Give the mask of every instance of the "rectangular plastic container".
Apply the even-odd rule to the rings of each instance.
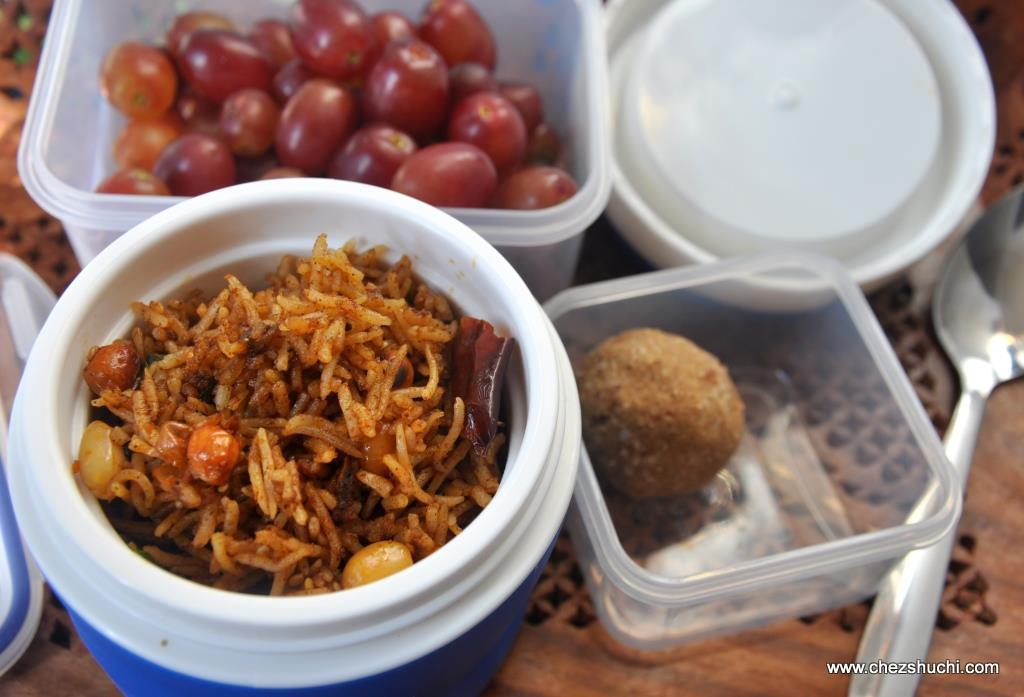
[[[568,521],[582,571],[603,624],[618,640],[648,650],[756,626],[776,619],[808,615],[870,596],[893,561],[912,549],[933,544],[959,516],[960,491],[935,432],[862,294],[835,261],[788,255],[669,270],[567,290],[545,304],[574,365],[601,341],[628,328],[653,327],[683,335],[717,356],[728,368],[745,402],[747,429],[739,448],[717,480],[697,494],[642,502],[631,500],[600,479],[585,448]],[[913,508],[920,507],[918,522],[906,522]]]
[[[192,9],[212,9],[244,27],[261,17],[284,17],[294,0],[178,0],[169,3],[150,0],[56,0],[19,152],[19,171],[27,190],[39,205],[62,222],[80,262],[86,263],[113,239],[151,215],[177,202],[180,198],[104,195],[93,193],[96,186],[115,169],[111,153],[112,143],[125,120],[99,95],[98,75],[104,54],[118,42],[131,39],[160,43],[175,15]],[[451,213],[481,234],[508,258],[538,298],[544,299],[569,285],[578,259],[583,230],[603,211],[609,197],[610,181],[607,76],[600,0],[472,0],[497,36],[499,79],[529,80],[543,94],[546,116],[562,137],[569,153],[568,168],[580,186],[578,194],[559,206],[537,211],[510,211],[483,209],[451,209]],[[395,9],[416,20],[427,0],[361,0],[367,12]]]

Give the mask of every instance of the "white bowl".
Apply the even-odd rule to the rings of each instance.
[[[546,318],[521,279],[492,246],[446,213],[385,189],[338,181],[298,179],[251,183],[214,192],[162,211],[115,241],[88,265],[64,293],[36,341],[15,406],[11,432],[11,489],[21,529],[44,574],[74,613],[128,650],[167,669],[209,680],[277,687],[328,684],[376,674],[427,653],[460,635],[501,604],[537,564],[554,539],[568,503],[578,457],[578,403],[562,349],[552,338]],[[168,298],[195,286],[212,291],[229,271],[253,286],[261,283],[283,254],[308,254],[318,233],[324,232],[334,247],[352,238],[410,255],[416,272],[433,287],[446,293],[463,312],[486,319],[517,342],[507,381],[509,453],[501,485],[491,504],[456,538],[406,571],[366,587],[316,597],[270,598],[215,590],[176,576],[135,555],[112,528],[98,504],[71,473],[71,462],[88,415],[88,391],[80,377],[87,348],[124,335],[133,323],[130,301]],[[287,652],[288,667],[265,657]]]
[[[995,138],[995,102],[985,59],[970,30],[953,5],[943,0],[858,0],[850,4],[813,4],[826,18],[818,25],[761,18],[755,30],[741,22],[727,23],[722,15],[743,10],[741,0],[709,5],[683,0],[611,0],[607,10],[613,99],[613,191],[608,211],[620,232],[651,264],[667,267],[762,251],[809,250],[838,258],[862,288],[876,287],[927,254],[954,230],[975,202],[988,169]],[[829,78],[832,70],[865,79],[884,70],[885,60],[868,60],[877,55],[895,55],[892,84],[861,86],[862,92],[879,97],[877,102],[848,105],[834,115],[829,109],[844,103],[843,81]],[[657,31],[663,21],[701,21],[712,34],[701,49],[682,36],[676,45]],[[706,62],[697,66],[647,55],[660,46]],[[739,109],[760,86],[770,86],[760,112]],[[681,143],[692,145],[695,165],[673,163]],[[712,134],[741,133],[750,140],[739,144]],[[768,135],[794,145],[792,158],[779,143],[764,143]],[[734,58],[734,44],[748,48],[750,56]],[[729,113],[743,114],[730,124],[715,125]],[[920,86],[912,96],[899,91],[899,84]],[[639,65],[653,66],[658,75],[638,74]],[[688,84],[704,102],[687,101]],[[756,62],[761,55],[778,63],[764,68]],[[642,99],[660,84],[658,100]],[[778,172],[779,192],[772,193],[773,173]],[[716,47],[731,54],[715,62]],[[871,136],[872,148],[853,148]],[[853,34],[827,34],[822,27]],[[844,124],[842,113],[857,113]],[[825,148],[835,145],[834,161]]]

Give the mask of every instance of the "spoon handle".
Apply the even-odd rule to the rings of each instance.
[[[909,553],[882,580],[860,643],[856,661],[866,663],[878,661],[915,663],[926,659],[945,582],[949,558],[956,535],[956,526],[933,546]],[[945,450],[961,480],[965,484],[984,409],[987,391],[967,390],[962,394],[954,411],[944,442]],[[852,676],[848,697],[905,697],[914,694],[921,675],[873,675],[864,674]],[[915,519],[928,507],[919,505],[909,518]]]
[[[944,450],[960,480],[961,487],[965,489],[988,395],[994,387],[994,378],[984,381],[979,380],[977,386],[962,393],[952,414],[944,439]]]

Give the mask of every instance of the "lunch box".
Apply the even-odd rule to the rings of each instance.
[[[307,179],[252,183],[199,196],[158,214],[116,241],[83,270],[62,297],[40,335],[15,406],[10,454],[12,496],[25,539],[85,642],[116,683],[128,693],[286,689],[317,693],[345,687],[367,694],[476,694],[497,670],[519,630],[529,597],[565,516],[598,617],[612,636],[636,648],[657,649],[832,608],[867,597],[897,558],[937,540],[958,518],[961,493],[931,425],[861,292],[836,262],[797,254],[751,258],[647,274],[563,291],[545,305],[552,327],[509,264],[486,242],[442,211],[386,190],[345,182]],[[511,441],[508,467],[495,500],[463,534],[407,571],[370,586],[317,598],[260,598],[208,589],[167,573],[129,551],[71,472],[70,462],[87,417],[87,389],[80,380],[81,355],[129,329],[131,299],[166,297],[186,287],[214,288],[228,269],[254,284],[282,252],[301,253],[317,234],[370,221],[375,240],[411,254],[424,278],[468,312],[490,319],[519,340],[521,361],[513,363],[507,387]],[[603,339],[633,327],[656,327],[689,337],[725,362],[746,404],[746,436],[723,472],[697,494],[649,502],[630,502],[601,480],[581,442],[581,417],[572,366]]]
[[[6,476],[6,450],[9,412],[24,362],[27,358],[39,329],[55,302],[53,291],[21,260],[7,253],[0,253],[0,677],[14,664],[31,644],[41,617],[44,593],[43,579],[23,544],[15,518]]]
[[[125,119],[100,95],[98,77],[103,57],[114,44],[129,39],[160,42],[177,14],[194,9],[213,9],[243,26],[263,17],[284,17],[293,0],[182,0],[171,3],[146,0],[55,0],[19,151],[18,168],[26,190],[41,207],[61,221],[80,262],[84,265],[115,238],[153,214],[179,202],[182,198],[97,194],[94,188],[115,170],[111,146]],[[609,199],[611,175],[608,135],[608,105],[603,19],[599,0],[474,0],[474,5],[494,30],[498,51],[497,78],[531,82],[543,96],[546,118],[560,134],[568,154],[568,169],[579,185],[579,193],[560,205],[543,210],[453,209],[449,212],[483,236],[506,256],[538,298],[546,298],[571,284],[585,229],[598,217]],[[367,11],[396,10],[416,19],[427,0],[364,1]]]
[[[862,293],[836,261],[811,255],[789,254],[763,256],[645,274],[566,290],[544,305],[574,365],[605,338],[635,327],[653,327],[685,336],[718,357],[727,367],[746,405],[746,434],[725,469],[699,493],[650,501],[631,501],[598,476],[593,463],[608,455],[584,449],[568,524],[582,572],[602,624],[618,641],[642,649],[660,649],[707,637],[744,630],[782,618],[803,617],[869,597],[894,561],[908,552],[934,543],[957,521],[961,492],[935,431]]]
[[[477,694],[499,667],[520,628],[530,594],[561,527],[575,481],[580,445],[579,405],[568,361],[542,310],[508,262],[482,238],[444,212],[386,189],[323,179],[297,179],[251,183],[216,191],[159,213],[114,242],[86,266],[61,297],[42,330],[28,362],[12,418],[8,473],[20,530],[49,583],[68,610],[83,641],[117,685],[128,694],[247,694],[279,688],[302,694],[332,694],[343,688],[359,694]],[[273,598],[216,590],[172,575],[132,552],[112,528],[98,504],[72,473],[71,463],[88,416],[89,393],[81,378],[81,358],[90,347],[123,335],[134,322],[129,304],[136,299],[166,298],[184,290],[221,288],[227,271],[256,286],[285,253],[308,254],[317,233],[328,232],[333,245],[343,243],[352,229],[373,230],[358,237],[412,256],[418,274],[468,314],[485,318],[517,342],[504,383],[509,450],[500,489],[474,522],[441,549],[402,572],[367,586],[320,596]]]
[[[210,7],[241,23],[285,13],[292,0],[148,2],[144,0],[57,0],[19,153],[19,172],[33,199],[62,221],[83,268],[47,323],[17,401],[8,479],[23,535],[89,649],[121,689],[132,694],[245,694],[283,690],[298,694],[478,694],[500,666],[520,628],[529,597],[565,518],[596,613],[611,637],[639,649],[658,649],[818,612],[868,597],[898,557],[936,541],[958,520],[961,492],[925,412],[856,283],[875,285],[948,234],[975,195],[985,166],[979,155],[948,177],[957,194],[912,253],[854,274],[830,259],[794,251],[721,261],[654,212],[607,142],[625,103],[607,95],[604,13],[598,0],[474,0],[498,39],[498,77],[532,80],[544,97],[548,118],[567,142],[580,192],[564,204],[540,211],[453,209],[446,213],[382,189],[320,178],[244,184],[192,199],[98,195],[92,189],[114,169],[110,144],[124,121],[99,95],[96,78],[104,52],[124,37],[158,40],[178,12]],[[128,552],[90,495],[71,475],[70,463],[87,416],[80,368],[85,351],[127,331],[132,299],[165,297],[193,285],[213,288],[227,269],[257,283],[280,253],[305,253],[319,231],[336,244],[353,235],[414,254],[417,270],[464,308],[512,329],[524,348],[510,372],[511,469],[491,508],[437,554],[376,585],[319,598],[266,599],[214,591],[169,575]],[[647,326],[682,334],[718,356],[729,369],[747,407],[746,435],[725,470],[697,494],[641,505],[626,499],[602,479],[581,439],[581,416],[573,372],[584,354],[618,331]],[[614,178],[610,215],[625,236],[652,264],[702,264],[569,289],[585,230],[605,206]],[[607,5],[612,56],[666,0],[614,0]],[[985,105],[956,117],[984,143],[993,127]],[[365,1],[368,10],[420,11],[422,0]],[[975,55],[955,87],[983,89]],[[892,0],[890,6],[925,14],[925,3]],[[960,25],[941,25],[969,49]],[[970,149],[959,135],[951,141],[957,153]],[[628,82],[628,70],[611,79]]]

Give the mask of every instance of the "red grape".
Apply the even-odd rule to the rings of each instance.
[[[433,0],[425,9],[419,32],[421,38],[431,44],[441,55],[450,67],[465,62],[478,62],[493,71],[496,61],[496,51],[494,38],[487,24],[472,6],[464,0]]]
[[[252,26],[248,34],[248,38],[272,65],[279,68],[296,57],[288,25],[280,20],[265,19],[257,22]]]
[[[300,59],[294,59],[283,66],[274,77],[272,87],[274,96],[282,103],[286,103],[303,84],[315,76]]]
[[[417,35],[415,26],[410,20],[400,13],[392,11],[385,11],[373,15],[371,20],[377,39],[378,45],[383,47],[392,41],[409,38],[413,38]]]
[[[454,107],[448,126],[448,140],[471,143],[485,152],[492,160],[500,174],[515,168],[523,161],[526,145],[526,132],[522,118],[512,103],[500,95],[491,93],[479,93],[466,98]]]
[[[224,102],[219,119],[219,128],[224,141],[235,155],[247,157],[259,155],[267,151],[273,143],[281,111],[270,95],[260,90],[246,89],[234,93]]]
[[[358,5],[348,0],[298,0],[293,7],[291,27],[293,44],[299,57],[314,71],[328,77],[345,80],[359,77],[370,67],[377,54],[377,44],[375,32],[368,17]]]
[[[259,179],[262,180],[278,179],[283,178],[297,178],[305,176],[301,170],[290,167],[276,167],[264,173]]]
[[[130,118],[155,118],[165,113],[174,101],[177,90],[177,75],[171,61],[163,50],[137,42],[126,42],[117,45],[106,55],[101,70],[101,90],[105,98],[117,109]]]
[[[97,193],[166,196],[171,194],[165,183],[146,170],[139,168],[121,169],[101,183],[96,189]]]
[[[552,127],[546,123],[541,123],[534,130],[527,143],[526,160],[527,164],[538,164],[557,165],[561,157],[561,145],[559,137]]]
[[[456,104],[472,94],[483,92],[493,92],[498,90],[498,84],[491,71],[479,63],[467,62],[458,64],[449,70],[449,84],[450,100],[452,104]]]
[[[183,76],[190,86],[202,96],[221,103],[233,93],[246,88],[252,88],[269,91],[273,77],[273,68],[254,45],[238,34],[221,30],[198,30],[188,35],[184,41],[180,61]]]
[[[183,196],[193,196],[234,184],[236,176],[236,167],[231,153],[223,143],[211,137],[196,133],[189,133],[180,137],[167,146],[159,157],[155,165],[154,174],[165,182],[174,195]]]
[[[201,96],[190,88],[185,88],[180,95],[176,103],[176,113],[183,120],[186,132],[196,132],[215,137],[219,136],[219,119],[220,105]]]
[[[281,166],[279,161],[273,151],[270,151],[261,155],[253,157],[235,157],[236,171],[236,182],[248,182],[261,179],[263,175],[272,170]]]
[[[412,137],[385,124],[374,124],[363,128],[355,133],[333,159],[328,170],[329,176],[334,178],[361,182],[384,187],[389,186],[398,168],[417,149]]]
[[[543,106],[541,97],[535,88],[525,83],[503,82],[500,86],[500,93],[507,99],[514,104],[521,116],[528,133],[532,133],[537,126],[543,121]]]
[[[464,143],[439,143],[422,149],[410,156],[399,168],[392,182],[391,188],[436,206],[461,207],[484,207],[489,202],[496,188],[497,176],[494,166],[489,157],[475,146]]]
[[[390,43],[367,77],[363,92],[363,108],[367,121],[382,121],[419,139],[429,138],[438,132],[444,124],[448,106],[448,81],[447,70],[441,57],[427,44],[415,38]]]
[[[500,208],[513,209],[538,209],[554,206],[572,197],[577,191],[577,186],[572,177],[562,170],[554,167],[542,166],[535,166],[522,169],[512,174],[501,183],[495,196],[495,205]]]
[[[556,205],[575,194],[577,185],[567,173],[555,167],[563,155],[558,134],[544,120],[543,102],[537,90],[527,83],[497,82],[493,72],[498,54],[493,32],[470,0],[429,0],[418,25],[396,10],[367,15],[356,0],[294,0],[288,20],[267,18],[254,22],[243,36],[226,16],[210,11],[191,11],[176,17],[166,36],[166,51],[134,41],[117,45],[106,55],[101,71],[101,91],[113,106],[130,118],[114,141],[113,156],[120,170],[99,186],[98,192],[193,196],[243,180],[320,175],[390,187],[438,206],[469,207],[541,208]],[[362,116],[370,124],[356,131]]]
[[[152,169],[158,156],[164,147],[180,135],[184,126],[172,111],[156,119],[134,119],[127,122],[115,140],[113,147],[113,158],[121,169],[140,168],[147,171]]]
[[[191,32],[203,29],[217,29],[229,31],[234,31],[235,27],[231,21],[219,14],[207,11],[194,11],[181,14],[176,18],[167,34],[166,45],[169,52],[176,58],[180,55],[184,41]]]
[[[356,101],[349,90],[325,79],[317,78],[304,83],[288,102],[282,113],[275,138],[277,156],[284,165],[297,168],[310,175],[323,174],[332,156],[355,128],[358,120]]]

